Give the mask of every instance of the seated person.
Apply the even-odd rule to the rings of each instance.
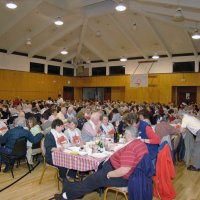
[[[90,109],[86,109],[84,110],[83,108],[82,111],[81,109],[77,115],[78,123],[77,129],[78,127],[80,131],[81,130],[82,130],[84,124],[89,120],[91,116],[91,112]]]
[[[110,123],[109,124],[108,117],[107,115],[103,115],[102,123],[101,124],[100,129],[105,135],[110,137],[114,135],[115,130],[113,125],[114,124]]]
[[[121,121],[122,119],[120,114],[117,108],[114,108],[112,111],[113,115],[112,116],[111,123],[113,123],[117,121]]]
[[[72,118],[76,118],[76,113],[73,107],[74,106],[70,106],[67,110],[66,114],[66,118],[69,120],[74,119]]]
[[[32,143],[36,143],[40,141],[42,139],[43,135],[44,134],[40,133],[35,136],[33,136],[31,132],[29,130],[25,130],[23,127],[25,126],[26,122],[25,123],[25,118],[19,117],[14,121],[14,128],[6,132],[3,136],[1,134],[0,137],[0,144],[5,144],[5,146],[0,146],[0,152],[10,155],[12,152],[17,139],[22,138],[20,137],[25,137],[26,139]],[[9,167],[8,163],[5,163],[6,165],[4,172],[8,172],[10,170]]]
[[[62,151],[63,148],[69,146],[70,146],[69,140],[67,138],[64,133],[62,133],[63,128],[64,130],[64,125],[62,120],[58,119],[56,119],[52,122],[51,126],[51,130],[49,134],[46,134],[44,144],[44,146],[46,150],[45,156],[47,164],[54,165],[52,159],[52,152],[57,151]],[[62,179],[65,178],[66,178],[66,174],[68,170],[67,168],[56,166],[59,170],[59,174]]]
[[[140,110],[138,114],[140,119],[137,125],[139,133],[139,135],[141,138],[141,140],[147,144],[147,147],[152,161],[153,160],[155,163],[157,157],[158,149],[160,143],[160,139],[158,135],[154,132],[150,125],[149,114],[149,112],[145,110]]]
[[[124,187],[128,185],[128,179],[130,175],[134,172],[134,169],[143,157],[143,156],[149,152],[145,144],[141,140],[137,139],[138,133],[136,127],[127,127],[125,134],[126,145],[113,154],[102,166],[102,168],[82,181],[81,182],[71,183],[65,179],[63,183],[63,190],[61,194],[55,196],[56,199],[64,199],[73,200],[80,197],[101,187]]]
[[[65,117],[66,113],[66,107],[62,106],[64,107],[61,107],[59,112],[57,114],[56,118],[57,118],[63,121],[64,122],[66,122],[67,121]]]
[[[57,113],[58,115],[57,110],[56,108],[52,108],[50,112],[51,112],[51,114],[48,119],[50,122],[51,122],[57,118]]]
[[[82,139],[84,142],[88,142],[92,140],[96,136],[99,131],[100,133],[100,127],[101,123],[100,118],[100,114],[99,112],[95,112],[93,113],[92,114],[90,120],[83,125],[82,132],[82,136],[81,134]]]
[[[7,126],[1,118],[0,121],[0,135],[4,135],[8,130],[8,127]]]
[[[70,142],[70,143],[75,144],[75,145],[80,144],[81,140],[81,132],[77,127],[78,122],[77,121],[74,117],[73,119],[69,120],[68,123],[68,127],[65,131],[64,133]]]
[[[178,129],[174,127],[169,124],[169,120],[168,116],[164,116],[160,122],[161,123],[158,123],[155,127],[155,131],[158,135],[160,138],[162,144],[163,140],[167,140],[167,136],[177,135],[177,137],[175,137],[175,139],[173,145],[174,143],[173,149],[172,147],[171,140],[166,142],[170,143],[169,144],[171,148],[171,150],[174,149],[174,151],[177,147],[179,143],[181,135],[180,133],[180,129]]]
[[[171,122],[175,120],[176,119],[174,115],[174,109],[170,109],[168,112],[169,120],[169,122]]]
[[[3,106],[2,104],[2,107],[1,116],[2,114],[1,119],[2,119],[6,120],[10,118],[10,113],[8,105],[4,104]]]
[[[40,127],[37,123],[37,119],[34,117],[30,117],[27,121],[27,126],[32,134],[33,134],[33,136],[37,135],[37,134],[42,132],[41,128]],[[36,155],[37,153],[41,153],[41,149],[40,148],[38,149],[34,149],[33,151],[32,147],[32,143],[28,141],[27,142],[27,159],[29,164],[32,165],[33,165],[33,162],[32,155]]]
[[[41,125],[42,131],[43,129],[43,134],[46,135],[48,133],[50,133],[52,121],[47,120],[49,119],[49,116],[47,112],[45,112],[41,115],[41,119],[40,120],[42,124]]]

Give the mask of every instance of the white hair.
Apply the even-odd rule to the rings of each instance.
[[[17,126],[25,127],[26,125],[26,119],[23,117],[17,117],[14,121],[15,128]]]
[[[131,134],[129,135],[133,138],[137,138],[138,136],[138,129],[136,127],[130,126],[125,129],[125,134]]]

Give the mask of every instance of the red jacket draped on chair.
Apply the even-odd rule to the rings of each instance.
[[[156,176],[154,176],[155,187],[154,188],[154,196],[158,198],[157,189],[159,193],[162,200],[170,200],[175,199],[176,195],[172,182],[172,178],[175,178],[176,175],[174,166],[171,155],[170,149],[168,144],[165,144],[162,150],[160,150],[157,157],[156,170]],[[155,188],[156,186],[156,190]]]

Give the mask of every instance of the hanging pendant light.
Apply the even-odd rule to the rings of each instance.
[[[65,48],[60,52],[63,56],[64,55],[68,54],[68,52]]]
[[[17,4],[13,1],[9,1],[6,3],[6,7],[10,9],[16,9],[17,8]]]
[[[156,60],[159,59],[159,55],[157,53],[153,53],[155,54],[152,56],[152,59]]]
[[[116,8],[115,6],[116,11],[121,12],[125,11],[127,8],[124,2],[122,1],[124,0],[122,0],[117,4]]]
[[[195,29],[193,36],[192,34],[192,39],[195,39],[196,40],[200,39],[200,34],[198,30],[199,29]]]
[[[123,56],[123,57],[120,58],[121,63],[122,62],[126,62],[127,60],[127,58]]]
[[[55,25],[60,26],[64,24],[63,19],[62,21],[61,17],[57,17],[54,22]]]

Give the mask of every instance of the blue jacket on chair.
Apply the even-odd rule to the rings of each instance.
[[[128,182],[128,190],[129,200],[152,200],[153,196],[153,188],[152,177],[154,174],[154,168],[149,154],[145,154],[141,161],[138,164],[131,175],[130,176]]]

